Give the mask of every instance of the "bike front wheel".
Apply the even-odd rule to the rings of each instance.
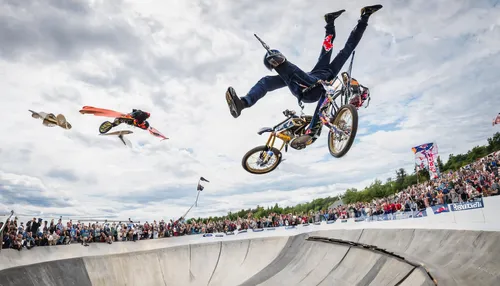
[[[254,174],[265,174],[270,172],[274,170],[280,164],[282,159],[282,155],[280,151],[273,147],[269,148],[268,146],[259,146],[252,149],[245,154],[242,160],[242,167],[248,172]],[[252,166],[253,163],[256,166]]]
[[[337,113],[334,119],[333,125],[337,128],[339,132],[335,132],[331,130],[328,135],[328,145],[329,151],[332,156],[336,158],[340,158],[344,156],[351,148],[355,138],[357,132],[358,126],[358,115],[357,110],[352,104],[348,104],[341,107]]]

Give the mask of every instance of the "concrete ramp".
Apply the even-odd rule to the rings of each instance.
[[[3,250],[0,257],[0,285],[190,285],[348,285],[485,285],[500,285],[500,232],[411,229],[400,230],[360,229],[356,230],[337,230],[319,231],[291,236],[244,239],[238,239],[234,236],[215,239],[211,242],[177,246],[164,246],[176,238],[132,243],[116,243],[112,245],[92,244],[88,247],[76,245],[33,248],[28,251]],[[22,261],[26,265],[8,268],[17,261]],[[103,247],[110,248],[101,255]]]

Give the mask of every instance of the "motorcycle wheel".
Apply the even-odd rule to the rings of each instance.
[[[280,164],[282,160],[282,156],[281,152],[277,149],[273,147],[274,148],[270,148],[264,145],[263,146],[259,146],[252,149],[245,154],[242,160],[242,167],[248,172],[254,174],[265,174],[270,172],[274,170]],[[272,151],[272,156],[266,164],[266,167],[261,169],[254,168],[249,164],[249,160],[251,156],[257,154],[258,159],[256,163],[261,160],[263,155],[265,155],[267,151]],[[269,163],[274,157],[275,161],[271,164]]]
[[[102,134],[104,134],[111,130],[113,127],[113,123],[109,122],[110,121],[106,121],[102,123],[99,128],[99,132]]]

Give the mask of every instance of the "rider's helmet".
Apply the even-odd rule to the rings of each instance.
[[[263,62],[267,69],[271,71],[276,67],[286,61],[286,57],[278,50],[270,50],[270,52],[266,52]]]

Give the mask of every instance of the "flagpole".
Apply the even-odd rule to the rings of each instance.
[[[194,204],[187,210],[188,211],[184,214],[183,219],[187,219],[186,218],[187,215],[194,205]]]
[[[197,203],[200,192],[199,190],[196,198],[194,206],[195,205],[197,208]]]
[[[208,182],[208,180],[207,180],[202,177],[200,177],[198,181],[197,188],[198,193],[196,197],[196,199],[194,203],[188,210],[185,214],[184,217],[185,218],[186,216],[192,208],[193,207],[197,207],[197,203],[199,198],[200,193],[203,188],[201,184],[202,178],[203,180]],[[201,186],[201,190],[200,191],[200,186]]]
[[[195,204],[194,204],[197,208],[197,203],[200,192],[200,190],[198,190],[198,186],[200,186],[201,180],[201,176],[200,178],[197,185],[197,190],[198,192],[196,197]]]
[[[198,195],[197,193],[196,199],[194,203],[188,210],[185,214],[184,217],[185,220],[186,216],[193,207],[193,206],[196,207],[197,207],[197,203],[200,192],[198,189]],[[201,181],[201,177],[198,182],[197,186],[199,186]]]

